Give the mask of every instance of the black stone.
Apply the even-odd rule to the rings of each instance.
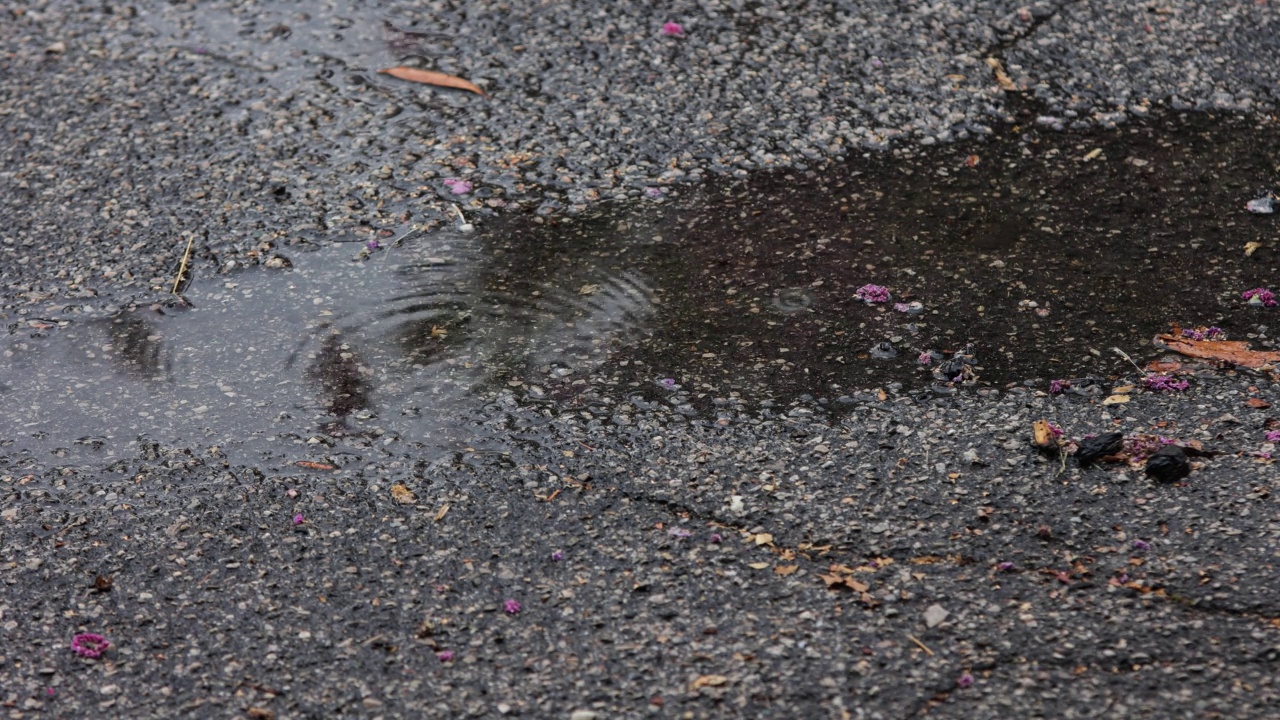
[[[1124,435],[1119,432],[1112,432],[1093,438],[1085,439],[1080,442],[1076,454],[1077,461],[1082,465],[1088,465],[1102,457],[1120,452],[1123,447]]]
[[[1145,473],[1160,482],[1174,482],[1188,476],[1191,471],[1190,462],[1182,447],[1175,445],[1166,445],[1150,457],[1146,464]]]

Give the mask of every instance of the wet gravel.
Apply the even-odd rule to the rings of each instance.
[[[1266,717],[1280,701],[1274,678],[1280,650],[1274,462],[1275,378],[1213,369],[1180,394],[1137,392],[1124,404],[1102,405],[1100,394],[1049,395],[1027,386],[933,396],[873,380],[834,399],[758,401],[691,385],[670,390],[587,383],[552,401],[518,386],[458,420],[459,443],[443,459],[376,447],[361,435],[300,439],[291,457],[234,462],[204,436],[171,443],[144,439],[67,458],[24,447],[21,417],[0,413],[0,706],[6,716],[235,717],[911,717]],[[550,214],[609,197],[648,197],[644,189],[774,166],[809,167],[895,142],[911,147],[988,133],[1017,115],[985,59],[1001,59],[1012,82],[1030,85],[1041,127],[1120,122],[1157,102],[1270,113],[1276,97],[1276,16],[1265,3],[1186,3],[1149,10],[1083,2],[1058,5],[955,3],[943,5],[674,4],[661,9],[390,4],[356,13],[350,6],[18,4],[0,6],[0,279],[6,328],[49,301],[109,308],[154,301],[172,280],[190,238],[198,279],[265,261],[261,241],[282,234],[300,244],[392,236],[446,218],[453,200],[472,218],[513,207]],[[1115,463],[1083,470],[1029,447],[1030,423],[1044,417],[1075,438],[1114,430],[1201,441],[1208,451],[1184,482],[1159,485]],[[373,72],[395,62],[419,63],[476,80],[488,99],[402,85]],[[102,633],[113,645],[100,660],[80,659],[68,649],[77,632]],[[470,178],[477,190],[460,198],[443,181]],[[659,34],[665,21],[683,23],[683,39]],[[1113,369],[1101,388],[1136,381]]]
[[[581,405],[535,412],[509,399],[485,411],[522,441],[503,454],[465,453],[434,468],[386,458],[353,470],[263,472],[226,463],[215,448],[157,448],[107,467],[3,467],[4,490],[6,702],[16,713],[92,709],[133,717],[233,715],[258,706],[287,717],[447,715],[558,717],[589,709],[599,716],[797,717],[844,711],[864,717],[1028,715],[1041,712],[1073,717],[1263,717],[1277,700],[1273,671],[1280,645],[1276,624],[1274,463],[1260,457],[1266,412],[1247,408],[1239,377],[1210,377],[1186,397],[1144,393],[1120,408],[1023,390],[979,402],[964,397],[921,401],[889,391],[858,394],[845,414],[804,403],[746,413],[726,401],[716,422],[685,415],[683,390],[661,403],[610,391],[582,395]],[[1029,444],[1029,424],[1040,417],[1060,425],[1071,438],[1105,430],[1163,434],[1216,451],[1182,484],[1153,484],[1137,468],[1105,463],[1088,469],[1037,452]],[[103,661],[80,660],[66,649],[71,633],[103,632],[114,645]],[[513,598],[523,607],[517,615],[501,610]]]

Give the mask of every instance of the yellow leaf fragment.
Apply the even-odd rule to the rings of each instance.
[[[439,522],[443,520],[449,511],[451,506],[446,503],[439,509],[434,517],[434,522]]]
[[[390,493],[394,501],[400,504],[408,505],[416,502],[416,495],[403,484],[395,484],[390,488]]]
[[[1101,155],[1103,151],[1101,148],[1095,148],[1083,156],[1083,159],[1087,161],[1093,160]]]
[[[769,563],[760,562],[758,563],[749,563],[748,567],[759,570],[764,569],[769,567]]]
[[[773,536],[769,533],[761,533],[754,536],[754,541],[757,546],[769,544],[773,542]]]
[[[1110,405],[1121,404],[1129,402],[1130,396],[1126,395],[1116,394],[1117,395],[1112,395],[1104,399],[1102,403],[1104,405]]]
[[[379,73],[389,75],[393,77],[411,82],[449,88],[466,90],[477,94],[484,95],[483,90],[471,82],[461,78],[443,73],[415,68],[399,66],[378,70]]]
[[[721,675],[704,675],[700,676],[693,681],[690,686],[690,691],[696,691],[704,687],[716,687],[725,685],[728,681],[728,677]]]
[[[1004,69],[1000,60],[993,57],[986,57],[986,63],[992,70],[995,78],[1000,87],[1004,90],[1009,91],[1016,91],[1019,89]]]
[[[1244,252],[1246,257],[1250,256],[1258,249],[1262,247],[1261,243],[1254,241],[1252,241],[1245,244],[1244,248]]]
[[[1034,447],[1043,450],[1048,450],[1057,449],[1059,446],[1058,436],[1053,432],[1049,422],[1043,419],[1033,422],[1033,436],[1032,443]]]

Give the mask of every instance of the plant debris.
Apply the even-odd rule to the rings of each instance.
[[[1106,456],[1115,455],[1123,449],[1124,437],[1121,432],[1111,432],[1097,437],[1084,439],[1079,442],[1076,458],[1080,465],[1086,466]]]
[[[1152,342],[1156,347],[1175,352],[1190,357],[1220,361],[1253,369],[1260,369],[1280,362],[1280,352],[1251,350],[1247,342],[1237,341],[1197,340],[1169,334],[1156,335]]]
[[[485,95],[484,91],[474,83],[458,77],[439,72],[400,66],[378,70],[379,74],[385,74],[393,77],[411,82],[449,88],[465,90],[481,95]]]
[[[1191,471],[1190,462],[1182,447],[1171,444],[1163,447],[1151,456],[1146,462],[1145,473],[1154,479],[1161,482],[1174,482],[1188,476]]]

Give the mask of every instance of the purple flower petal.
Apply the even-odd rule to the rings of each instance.
[[[957,679],[956,684],[960,689],[972,687],[975,681],[972,675],[968,673],[964,673]]]
[[[454,178],[443,180],[444,185],[449,188],[452,193],[456,195],[461,195],[471,192],[473,186],[471,182],[462,179]]]
[[[1275,294],[1271,290],[1264,288],[1256,288],[1242,293],[1242,298],[1247,301],[1252,305],[1258,305],[1266,307],[1272,307],[1278,304]]]
[[[1169,393],[1185,391],[1190,387],[1189,381],[1183,380],[1180,381],[1170,376],[1161,374],[1145,376],[1142,382],[1146,389],[1154,391],[1160,391]]]
[[[304,523],[304,517],[302,513],[297,513],[293,518],[293,525],[299,525]]]
[[[442,662],[449,662],[453,660],[455,656],[454,651],[450,650],[445,650],[436,653],[437,658]]]
[[[520,613],[523,609],[521,604],[517,601],[513,599],[507,599],[502,606],[505,613],[514,615]]]
[[[1150,550],[1151,547],[1149,543],[1140,539],[1135,539],[1132,544],[1134,549],[1143,551]]]
[[[882,303],[886,302],[890,299],[891,295],[889,291],[886,287],[873,284],[868,284],[858,288],[855,292],[855,297],[869,304]]]
[[[110,642],[100,635],[91,633],[82,633],[74,636],[71,643],[71,649],[78,655],[82,657],[94,659],[99,658],[110,646]]]
[[[674,22],[666,22],[661,29],[661,34],[665,36],[680,37],[684,37],[684,30],[681,24]]]

